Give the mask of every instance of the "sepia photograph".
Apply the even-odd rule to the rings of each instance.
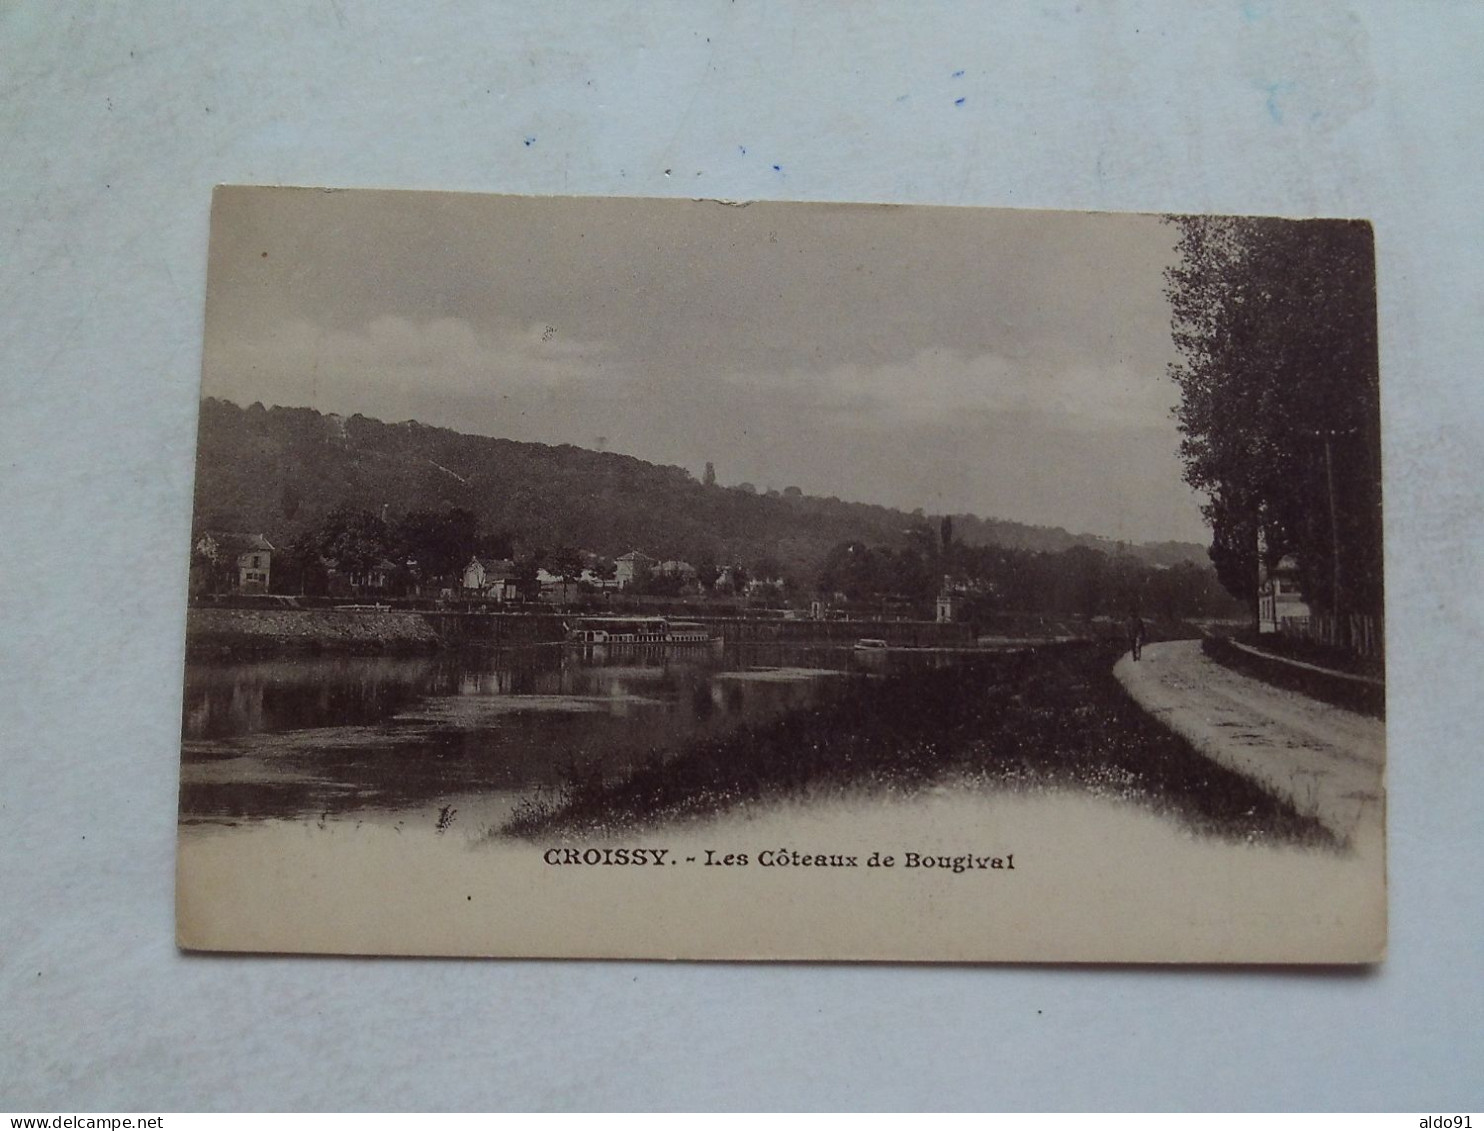
[[[177,862],[177,940],[186,950],[742,960],[1375,964],[1385,957],[1385,659],[1380,388],[1373,230],[1364,220],[1019,211],[950,207],[223,187],[214,195],[189,562]]]

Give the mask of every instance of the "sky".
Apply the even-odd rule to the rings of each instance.
[[[1175,361],[1162,271],[1174,260],[1175,230],[1151,216],[907,206],[483,196],[466,194],[219,188],[213,210],[202,394],[444,426],[460,431],[615,451],[701,473],[711,461],[719,481],[944,513],[972,513],[1136,541],[1209,539],[1196,496],[1181,480],[1168,362]]]

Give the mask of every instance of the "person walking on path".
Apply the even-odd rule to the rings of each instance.
[[[1144,623],[1137,613],[1132,613],[1129,619],[1128,630],[1132,659],[1137,662],[1141,659],[1142,648],[1146,638],[1146,633]]]

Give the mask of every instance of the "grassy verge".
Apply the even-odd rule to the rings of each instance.
[[[1167,812],[1197,832],[1235,840],[1276,839],[1290,842],[1329,843],[1325,829],[1247,779],[1208,760],[1133,704],[1111,673],[1118,645],[1072,645],[971,658],[951,667],[855,681],[831,702],[676,753],[657,752],[648,764],[613,781],[596,774],[574,777],[558,795],[529,798],[500,832],[530,838],[558,833],[611,831],[720,812],[734,805],[819,791],[882,788],[909,791],[946,779],[1011,789],[1077,788]]]
[[[1378,656],[1366,657],[1355,654],[1346,649],[1299,637],[1278,633],[1259,634],[1249,628],[1234,638],[1249,646],[1291,659],[1312,664],[1338,672],[1384,680],[1384,660]]]
[[[1208,638],[1202,643],[1203,650],[1208,657],[1230,669],[1273,686],[1296,692],[1329,704],[1376,718],[1385,718],[1385,687],[1336,677],[1273,660],[1265,659],[1233,647],[1229,641],[1219,638]]]

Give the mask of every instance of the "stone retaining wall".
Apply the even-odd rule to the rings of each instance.
[[[433,649],[440,645],[440,637],[419,612],[397,611],[193,608],[189,611],[187,623],[187,654],[192,656],[329,651],[366,652]]]

